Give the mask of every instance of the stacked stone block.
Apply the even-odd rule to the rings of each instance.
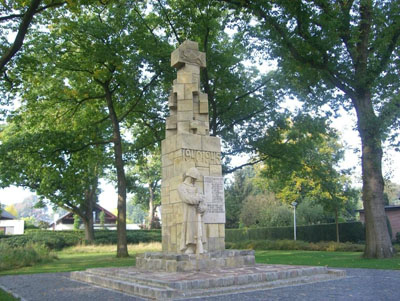
[[[180,253],[181,232],[183,220],[183,205],[179,197],[177,189],[179,184],[182,183],[184,174],[190,167],[196,167],[203,176],[209,176],[222,177],[221,158],[221,149],[220,138],[209,136],[208,96],[200,91],[200,68],[206,67],[205,53],[198,51],[198,43],[186,41],[171,54],[171,66],[177,68],[177,77],[174,81],[168,103],[170,114],[166,122],[166,139],[162,141],[162,186],[161,191],[162,211],[162,246],[164,252]],[[206,224],[207,241],[206,250],[211,251],[224,250],[225,223],[210,222]],[[196,182],[199,192],[204,193],[204,183],[202,179]]]

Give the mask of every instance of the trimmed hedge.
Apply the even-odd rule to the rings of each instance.
[[[230,242],[226,242],[226,249],[241,249],[264,250],[295,250],[318,251],[337,251],[362,252],[365,246],[362,244],[357,244],[348,242],[344,243],[339,243],[331,241],[329,242],[316,242],[318,243],[299,241],[301,240],[289,240],[258,240],[250,241]]]
[[[161,242],[161,232],[160,228],[155,230],[127,230],[127,244],[136,244],[142,242]],[[95,244],[117,244],[117,231],[103,230],[95,231]]]
[[[254,228],[232,229],[226,229],[225,234],[225,242],[236,242],[254,240],[274,240],[293,239],[293,227],[277,227],[273,228]],[[329,241],[336,241],[336,224],[324,224],[304,226],[297,226],[296,236],[298,240],[310,242]],[[349,223],[339,223],[339,236],[341,242],[356,242],[365,241],[365,232],[364,227],[361,222],[351,222]]]
[[[11,247],[19,247],[24,246],[30,243],[35,243],[44,245],[51,250],[60,250],[66,247],[77,245],[84,242],[84,231],[62,231],[40,230],[32,230],[34,229],[26,231],[25,235],[11,236],[0,238],[0,244],[5,244]],[[132,244],[136,244],[140,242],[161,242],[161,230],[127,230],[127,243]],[[95,232],[95,244],[117,244],[117,232],[108,230],[99,230]]]
[[[14,248],[22,247],[31,243],[39,244],[44,245],[51,250],[60,250],[65,247],[72,246],[76,245],[82,242],[84,237],[83,232],[77,231],[61,231],[35,230],[29,230],[26,234],[22,235],[11,236],[0,240],[0,244],[4,244]]]

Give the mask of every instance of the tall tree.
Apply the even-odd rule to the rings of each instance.
[[[187,39],[198,42],[200,50],[206,53],[207,66],[201,73],[201,82],[202,90],[208,94],[210,123],[210,135],[221,137],[224,148],[223,156],[225,164],[224,172],[234,172],[229,166],[231,156],[246,152],[250,152],[254,150],[247,142],[247,131],[251,129],[258,132],[262,126],[266,124],[275,113],[277,105],[277,99],[275,98],[274,83],[269,76],[262,75],[257,69],[246,64],[255,50],[243,38],[244,28],[247,28],[247,20],[235,19],[231,11],[216,0],[158,0],[153,2],[154,10],[160,18],[160,24],[165,30],[167,36],[176,43],[180,44]]]
[[[248,196],[254,193],[254,188],[252,183],[252,179],[255,175],[253,168],[249,166],[234,172],[233,182],[228,184],[225,190],[225,196],[226,218],[226,228],[238,228],[240,221],[240,215],[242,208],[244,202]]]
[[[64,122],[59,119],[57,108],[52,108],[49,104],[37,103],[33,107],[40,110],[28,110],[25,106],[20,108],[20,114],[9,121],[8,126],[0,133],[0,157],[1,161],[0,168],[0,187],[6,187],[12,185],[28,188],[35,191],[42,199],[36,203],[37,206],[48,200],[52,205],[61,207],[80,216],[85,226],[85,237],[88,242],[94,241],[93,226],[93,207],[97,200],[98,186],[98,179],[102,175],[106,159],[103,144],[91,146],[89,142],[91,137],[96,142],[96,136],[92,132],[88,132],[84,123],[77,123],[70,119]],[[88,117],[83,114],[77,114],[76,118],[81,121]]]
[[[263,161],[263,167],[260,172],[267,179],[265,185],[277,193],[277,197],[288,204],[295,202],[300,203],[305,199],[311,199],[323,207],[325,211],[335,214],[337,239],[339,242],[339,234],[338,221],[340,213],[344,208],[347,201],[352,198],[354,191],[351,187],[351,183],[346,175],[346,171],[338,170],[338,165],[343,156],[343,152],[338,142],[338,134],[327,126],[325,118],[313,118],[308,115],[300,114],[292,118],[285,118],[277,119],[275,124],[267,130],[264,137],[256,137],[252,143],[257,147],[260,157]]]
[[[243,8],[257,18],[253,33],[268,57],[278,59],[278,66],[290,89],[309,104],[319,106],[328,103],[334,111],[340,107],[355,110],[357,118],[357,128],[361,138],[363,187],[363,200],[366,217],[366,245],[364,256],[369,257],[384,258],[393,256],[393,249],[387,229],[384,208],[384,183],[382,175],[382,143],[388,136],[390,130],[399,127],[400,106],[398,74],[400,70],[399,56],[400,48],[400,1],[363,0],[357,1],[292,1],[280,0],[276,1],[226,0],[239,8]]]
[[[166,68],[162,69],[165,54],[170,52],[168,44],[154,34],[150,28],[151,21],[142,17],[142,12],[146,10],[144,4],[128,1],[116,3],[112,2],[82,10],[82,14],[60,16],[52,26],[50,32],[35,31],[34,38],[28,45],[37,50],[37,53],[26,53],[12,76],[22,78],[20,86],[24,101],[31,107],[39,99],[44,102],[51,103],[64,114],[73,116],[90,108],[93,115],[91,122],[86,123],[88,131],[94,131],[98,126],[107,129],[97,141],[90,140],[86,143],[90,145],[97,143],[111,143],[113,151],[113,167],[116,173],[118,196],[118,240],[117,257],[128,256],[126,241],[126,179],[124,167],[127,157],[124,148],[132,152],[148,145],[151,146],[161,139],[158,134],[162,119],[158,113],[164,109],[155,96],[161,91],[155,86],[160,82],[161,75]],[[132,127],[141,128],[135,132],[136,136],[131,139],[132,145],[128,145],[128,139],[124,139],[123,131]],[[148,135],[149,130],[156,134]]]

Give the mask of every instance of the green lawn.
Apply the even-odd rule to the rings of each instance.
[[[3,301],[9,301],[20,300],[16,298],[15,298],[11,295],[4,291],[5,290],[0,289],[0,300]]]
[[[116,253],[112,246],[82,247],[76,247],[57,252],[58,259],[48,263],[38,264],[34,266],[10,270],[1,271],[0,275],[26,274],[39,273],[62,272],[84,270],[88,268],[105,267],[114,267],[135,266],[135,256],[139,253],[147,251],[160,251],[160,245],[152,245],[137,249],[137,247],[130,249],[130,257],[126,258],[116,258]],[[363,259],[360,252],[338,252],[316,251],[278,251],[270,250],[268,251],[256,251],[256,263],[322,266],[349,268],[395,269],[400,269],[400,256],[398,255],[391,259],[376,260],[376,259]]]
[[[30,274],[37,273],[65,272],[83,270],[90,268],[105,267],[114,267],[135,266],[135,258],[137,254],[149,251],[159,251],[161,248],[161,244],[157,243],[130,245],[128,246],[130,257],[126,258],[116,258],[116,246],[79,246],[65,249],[56,253],[58,258],[51,262],[45,263],[41,263],[31,266],[10,270],[0,271],[0,275]]]
[[[400,269],[400,258],[399,254],[393,258],[389,259],[365,259],[361,257],[362,253],[360,252],[338,252],[316,251],[279,251],[272,250],[268,251],[256,251],[256,263],[273,264],[306,265],[315,266],[341,267],[342,268],[359,268],[382,269]]]

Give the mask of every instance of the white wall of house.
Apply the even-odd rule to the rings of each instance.
[[[0,228],[5,228],[5,234],[8,235],[19,235],[24,234],[24,220],[0,220]]]
[[[59,223],[58,225],[57,223],[54,230],[58,231],[67,230],[74,230],[74,225],[72,224],[65,224]],[[50,229],[52,229],[51,227]]]
[[[62,224],[60,223],[56,225],[54,230],[58,231],[67,230],[74,230],[73,224]],[[136,230],[140,229],[139,224],[127,224],[126,227],[127,230]],[[105,224],[104,227],[105,228],[109,230],[116,230],[117,228],[117,224]],[[95,224],[94,227],[95,230],[100,230],[104,228],[99,224]],[[84,229],[84,224],[80,225],[80,229]],[[51,228],[50,226],[49,230],[53,230],[52,226]]]

